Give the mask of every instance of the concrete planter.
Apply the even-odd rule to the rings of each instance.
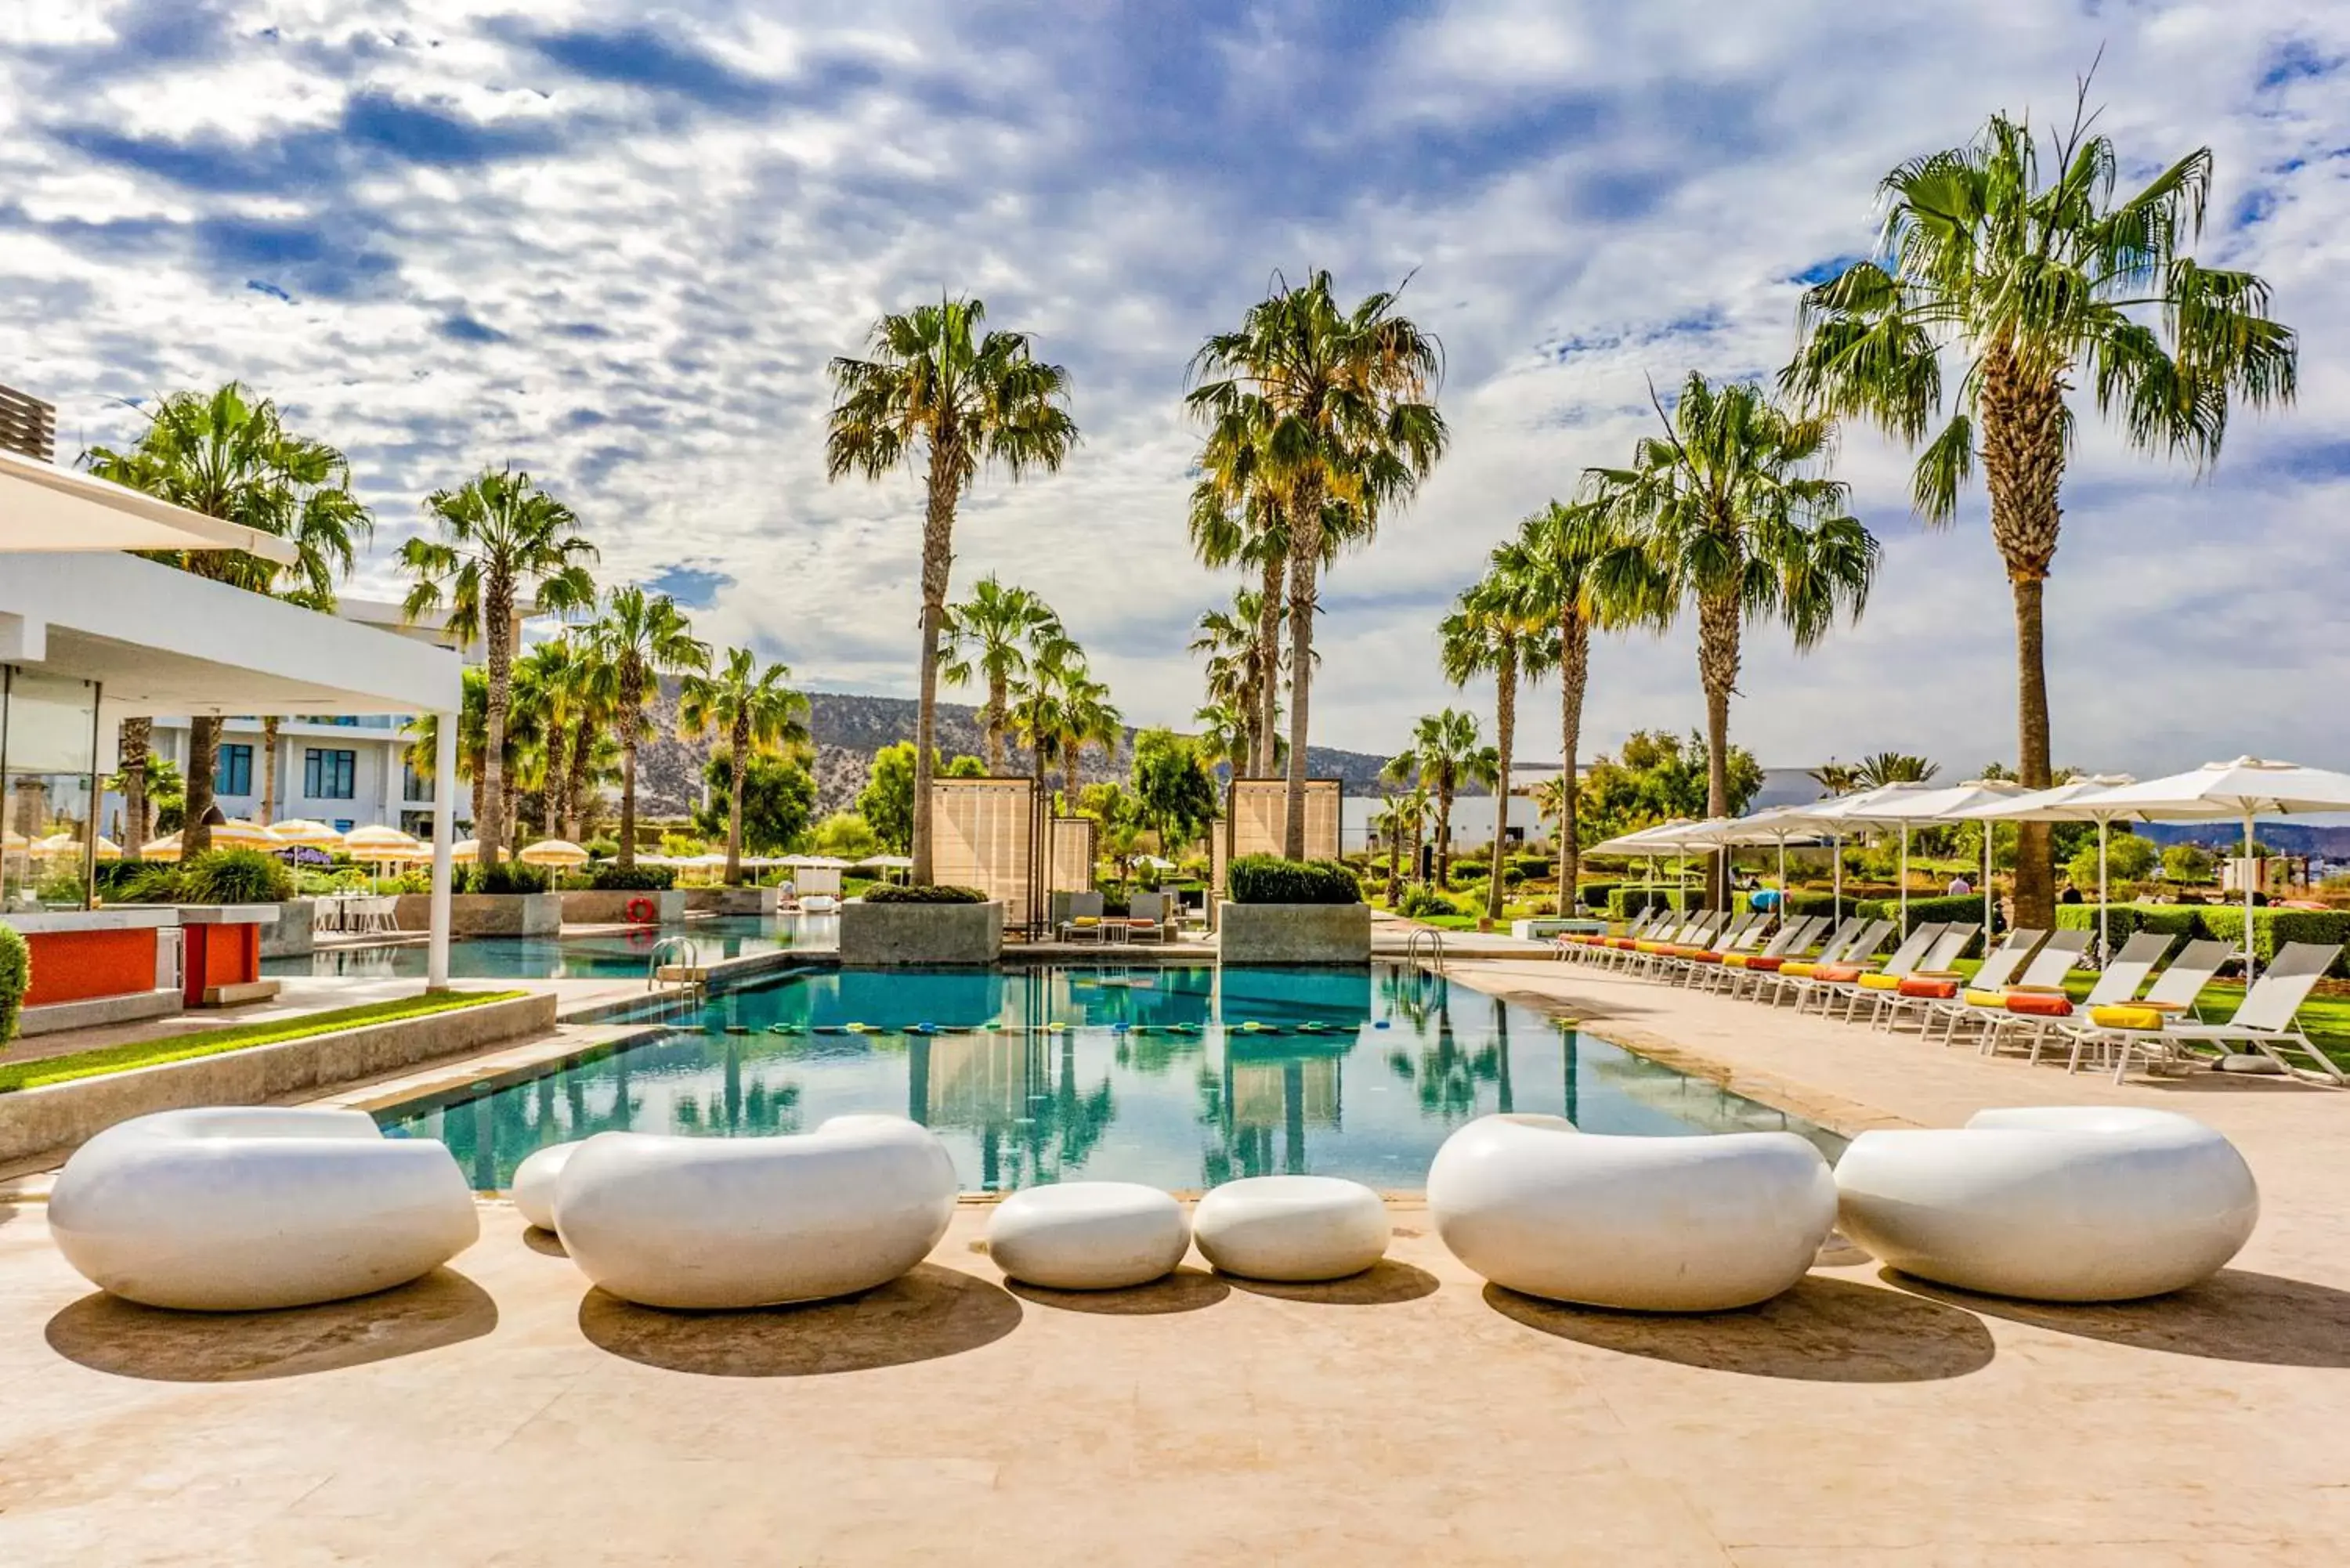
[[[1232,964],[1367,964],[1371,947],[1370,907],[1366,904],[1335,905],[1237,904],[1226,900],[1218,906],[1218,942],[1220,961]]]
[[[568,891],[560,894],[562,920],[573,924],[615,924],[632,923],[629,907],[639,900],[649,901],[655,907],[655,923],[668,924],[683,920],[689,907],[689,895],[684,889],[664,890]]]
[[[452,934],[457,936],[559,936],[564,919],[564,894],[467,894],[452,896]],[[400,895],[396,918],[403,932],[421,932],[430,930],[431,901],[429,894]]]
[[[983,904],[872,904],[858,898],[841,905],[838,944],[840,963],[849,966],[985,965],[997,961],[1003,950],[1003,905],[995,901]]]
[[[305,956],[314,952],[314,921],[316,904],[309,898],[301,898],[272,906],[279,912],[276,925],[264,927],[260,951],[263,958]]]
[[[696,888],[686,890],[687,908],[691,912],[726,915],[772,916],[778,912],[780,891],[777,888]]]

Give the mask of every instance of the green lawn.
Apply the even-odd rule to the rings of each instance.
[[[434,1014],[525,996],[525,991],[433,992],[393,1001],[128,1044],[0,1066],[0,1093],[4,1093],[305,1038],[363,1025]]]
[[[2313,1042],[2337,1064],[2350,1069],[2350,997],[2312,996],[2303,1006],[2296,1021]],[[2204,1020],[2216,1023],[2230,1018],[2245,992],[2240,981],[2216,980],[2208,984],[2199,997],[2198,1009]],[[2066,981],[2067,992],[2076,1002],[2083,1001],[2096,981],[2094,974],[2080,974]],[[1969,959],[1955,965],[1958,971],[1970,978],[1981,961]]]

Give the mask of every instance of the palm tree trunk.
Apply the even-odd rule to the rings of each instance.
[[[1399,893],[1399,877],[1401,822],[1390,811],[1386,830],[1388,849],[1388,863],[1387,895],[1391,906],[1398,900]]]
[[[636,770],[639,730],[640,726],[644,694],[642,673],[630,661],[620,672],[618,721],[621,743],[622,786],[620,839],[618,864],[624,868],[633,868],[635,862],[636,794]]]
[[[1286,562],[1280,554],[1270,552],[1263,566],[1260,588],[1261,597],[1257,632],[1257,672],[1256,708],[1251,725],[1254,746],[1248,771],[1253,776],[1270,777],[1274,775],[1277,746],[1281,623]]]
[[[280,722],[279,716],[271,715],[264,717],[262,730],[263,777],[259,822],[264,826],[273,825],[277,805],[277,760]]]
[[[2028,788],[2048,788],[2052,778],[2051,726],[2043,655],[2043,577],[2027,577],[2012,580],[2017,633],[2019,691],[2019,774]],[[2054,928],[2055,904],[2052,825],[2019,822],[2013,885],[2014,927],[2045,929]]]
[[[584,711],[575,723],[569,763],[569,776],[565,794],[567,838],[582,843],[588,826],[587,814],[588,784],[598,731],[594,712]]]
[[[750,749],[749,723],[747,718],[737,717],[731,738],[733,752],[730,784],[729,821],[724,879],[727,886],[735,887],[741,884],[741,862],[743,837],[743,809]]]
[[[567,815],[565,809],[564,794],[567,780],[566,749],[568,737],[562,724],[550,716],[546,741],[546,755],[543,772],[540,830],[542,837],[559,837]]]
[[[1291,528],[1294,544],[1289,567],[1290,673],[1289,753],[1287,757],[1284,844],[1284,857],[1293,859],[1304,858],[1313,619],[1320,545],[1318,504],[1311,508],[1315,520],[1309,524],[1302,516],[1309,508],[1299,506],[1300,517]]]
[[[1699,658],[1706,706],[1709,818],[1727,815],[1730,810],[1728,735],[1731,698],[1739,674],[1741,657],[1740,607],[1734,595],[1710,595],[1700,598]],[[1718,851],[1710,858],[1706,909],[1718,909],[1727,907],[1726,855]]]
[[[1512,756],[1514,736],[1517,656],[1514,641],[1504,641],[1500,650],[1497,672],[1496,729],[1498,761],[1495,802],[1495,826],[1487,893],[1487,918],[1499,921],[1503,909]]]
[[[932,811],[938,658],[952,561],[951,538],[956,497],[951,434],[942,431],[933,435],[929,462],[921,568],[921,639],[919,671],[920,690],[914,774],[910,882],[919,886],[933,882]]]
[[[990,674],[987,704],[983,716],[989,773],[992,776],[1002,774],[1004,764],[1004,738],[1003,732],[1008,699],[1005,679],[1000,670]]]
[[[1588,623],[1571,607],[1560,616],[1561,654],[1560,665],[1563,775],[1561,782],[1560,834],[1560,915],[1572,915],[1579,894],[1579,733],[1588,675],[1590,634]]]
[[[211,848],[211,828],[204,819],[214,805],[214,771],[217,763],[218,718],[197,714],[191,721],[188,763],[184,779],[185,805],[181,864],[185,865]]]
[[[512,585],[494,575],[484,600],[483,615],[486,646],[487,681],[484,755],[482,768],[485,817],[476,822],[477,862],[485,867],[498,863],[507,815],[504,761],[504,757],[511,689],[511,647],[509,641],[513,604]]]
[[[1449,780],[1439,793],[1439,823],[1436,845],[1436,885],[1440,891],[1450,893],[1451,841],[1450,818],[1452,803],[1452,790]]]
[[[2012,354],[1997,348],[1985,357],[1980,404],[1984,475],[1991,501],[1991,529],[2011,580],[2017,631],[2019,774],[2026,788],[2045,788],[2051,782],[2051,730],[2043,641],[2043,592],[2061,530],[2060,490],[2066,447],[2063,388],[2052,378],[2035,378],[2022,372]],[[2053,830],[2047,824],[2019,824],[2014,885],[2015,924],[2046,929],[2054,923]]]
[[[1067,745],[1065,755],[1065,793],[1064,810],[1075,812],[1078,787],[1083,745],[1082,741]]]
[[[148,829],[148,766],[151,751],[152,720],[149,718],[126,719],[120,723],[119,748],[123,783],[124,810],[122,849],[125,859],[140,860]]]

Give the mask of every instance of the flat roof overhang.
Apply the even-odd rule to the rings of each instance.
[[[295,565],[299,554],[289,541],[216,519],[94,476],[0,450],[0,552],[80,553],[133,550],[232,550],[255,555],[282,565]]]

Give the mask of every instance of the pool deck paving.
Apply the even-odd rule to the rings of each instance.
[[[307,1311],[214,1318],[140,1310],[92,1293],[49,1244],[39,1203],[0,1204],[0,1563],[750,1564],[1276,1563],[1972,1565],[2316,1564],[2350,1561],[2350,1221],[2340,1200],[2350,1099],[2333,1090],[2210,1076],[2120,1085],[1545,962],[1455,962],[1452,979],[1578,1016],[1596,1031],[1840,1127],[1952,1124],[1989,1104],[2156,1104],[2201,1116],[2237,1139],[2262,1182],[2265,1216],[2249,1248],[2213,1282],[2130,1306],[2050,1307],[1963,1295],[1898,1279],[1840,1248],[1797,1289],[1757,1310],[1681,1319],[1556,1307],[1487,1287],[1446,1253],[1417,1199],[1394,1199],[1390,1261],[1357,1280],[1302,1288],[1223,1280],[1194,1260],[1169,1282],[1097,1297],[1009,1290],[980,1248],[988,1206],[965,1203],[931,1260],[902,1282],[844,1303],[753,1314],[659,1314],[606,1298],[504,1203],[483,1203],[484,1238],[446,1270],[396,1293]]]

